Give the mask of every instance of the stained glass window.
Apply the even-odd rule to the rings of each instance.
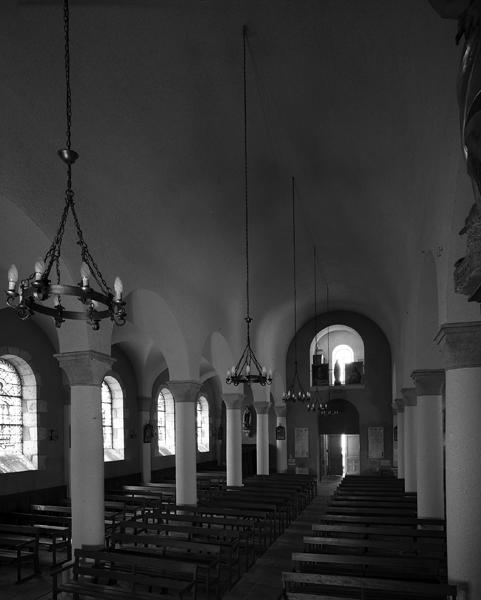
[[[175,412],[174,399],[171,392],[166,388],[162,388],[157,399],[157,417],[158,421],[157,425],[158,439],[158,448],[161,455],[175,454]]]
[[[197,401],[197,447],[200,452],[209,452],[209,407],[207,399],[203,396],[200,396]]]
[[[102,419],[103,433],[104,449],[109,449],[113,448],[113,431],[112,408],[112,392],[105,380],[102,383]]]
[[[0,358],[0,455],[22,454],[23,450],[23,429],[22,406],[22,386],[20,377],[12,363]]]

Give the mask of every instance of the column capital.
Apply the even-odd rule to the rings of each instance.
[[[277,417],[286,417],[287,415],[287,407],[284,403],[283,405],[275,405],[274,407],[275,413]]]
[[[106,354],[92,350],[83,350],[85,351],[67,352],[54,355],[67,378],[70,386],[90,385],[91,386],[100,386],[103,379],[110,369],[116,360]]]
[[[223,400],[226,406],[226,409],[240,409],[242,406],[244,398],[244,395],[239,393],[223,393]]]
[[[260,415],[267,414],[269,410],[270,404],[269,402],[264,402],[254,401],[254,406],[257,414]]]
[[[442,394],[442,392],[445,380],[445,374],[444,370],[426,369],[428,370],[416,370],[412,372],[411,377],[415,383],[417,396],[438,396]]]
[[[446,323],[442,325],[435,339],[436,342],[441,346],[443,351],[446,370],[474,367],[481,367],[481,321],[474,321],[468,322]]]
[[[412,387],[413,388],[403,388],[401,389],[401,393],[403,397],[404,405],[405,407],[410,406],[416,406],[417,404],[416,388]]]
[[[175,403],[190,402],[195,403],[201,387],[201,382],[193,380],[178,380],[176,381],[168,381],[166,385],[173,395]]]
[[[404,413],[404,401],[402,398],[398,398],[394,400],[394,403],[396,407],[397,413]]]

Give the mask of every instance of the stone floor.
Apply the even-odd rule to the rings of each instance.
[[[318,487],[318,495],[291,526],[278,538],[247,572],[243,574],[231,590],[223,595],[223,600],[278,600],[281,592],[281,571],[291,569],[290,557],[292,552],[303,550],[302,537],[308,534],[311,529],[311,524],[316,521],[327,502],[329,496],[333,493],[340,481],[340,478],[332,478],[321,482]],[[49,563],[50,557],[47,552],[41,552],[40,560],[42,569],[42,573],[16,585],[16,571],[14,567],[0,563],[0,600],[51,600],[51,579]],[[205,595],[200,587],[197,595],[199,600],[205,600]]]
[[[223,600],[279,600],[281,593],[281,571],[292,569],[291,556],[292,552],[303,551],[302,537],[310,534],[312,523],[317,521],[319,516],[323,511],[329,497],[335,490],[340,482],[341,477],[334,477],[325,480],[318,485],[318,495],[290,526],[284,532],[240,579],[229,592],[223,596]]]

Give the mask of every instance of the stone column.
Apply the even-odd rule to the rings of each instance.
[[[397,433],[396,434],[396,439],[394,439],[394,432],[397,432],[397,412],[397,408],[394,399],[391,406],[392,412],[392,424],[393,438],[392,442],[393,446],[393,455],[392,464],[393,468],[397,468],[398,463],[397,460]]]
[[[277,419],[276,427],[283,426],[285,433],[285,440],[276,440],[277,454],[277,472],[282,473],[287,472],[287,423],[286,419],[287,413],[287,409],[286,405],[274,406]]]
[[[417,492],[416,458],[417,452],[416,445],[417,437],[416,428],[417,424],[416,419],[416,407],[417,401],[415,388],[403,388],[402,391],[405,409],[404,418],[404,468],[405,492]]]
[[[139,397],[138,401],[140,409],[139,413],[140,429],[140,442],[141,470],[142,484],[147,486],[151,481],[151,461],[152,451],[151,444],[156,442],[154,437],[150,442],[144,440],[144,427],[147,425],[151,425],[151,413],[152,397]]]
[[[167,387],[171,391],[175,401],[175,445],[176,451],[175,455],[176,477],[176,504],[197,505],[197,487],[196,464],[197,443],[196,428],[196,403],[201,384],[196,381],[186,380],[188,381],[169,381]]]
[[[404,479],[405,475],[404,447],[405,447],[404,441],[405,437],[404,416],[405,416],[404,409],[404,401],[401,399],[397,399],[395,400],[397,411],[397,429],[398,437],[398,479]]]
[[[416,385],[417,401],[417,501],[418,518],[444,518],[445,514],[444,509],[443,436],[442,411],[442,391],[444,384],[444,370],[417,370],[413,372],[412,377]]]
[[[55,355],[70,384],[71,412],[70,488],[72,512],[72,548],[91,547],[103,547],[105,538],[104,511],[104,458],[101,401],[101,383],[106,373],[110,370],[114,360],[108,355],[91,350],[68,352]]]
[[[226,460],[227,486],[242,486],[242,420],[241,409],[242,411],[243,394],[235,393],[224,393],[223,398],[226,408]]]
[[[451,583],[459,584],[462,591],[458,598],[468,598],[473,600],[481,597],[481,571],[480,567],[481,543],[479,528],[481,521],[481,437],[480,433],[481,413],[481,321],[464,323],[449,323],[442,326],[436,340],[443,346],[446,375],[446,502],[448,569],[448,577]]]
[[[69,385],[65,374],[63,374],[62,380],[62,394],[64,397],[64,403],[63,407],[64,411],[64,417],[63,421],[64,427],[64,433],[63,440],[64,444],[63,448],[64,456],[64,479],[67,490],[66,494],[68,499],[71,497],[70,486],[71,479],[70,474],[71,450],[71,412],[70,389],[70,385]]]
[[[269,475],[269,440],[268,415],[270,403],[266,401],[255,401],[254,404],[257,416],[256,430],[257,472],[258,475]]]

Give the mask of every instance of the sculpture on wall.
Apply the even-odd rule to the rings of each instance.
[[[251,406],[245,406],[243,413],[243,429],[245,436],[250,437],[253,433],[254,427],[253,410]]]
[[[461,144],[466,163],[467,172],[473,183],[474,203],[465,221],[465,226],[460,230],[460,235],[467,235],[466,256],[456,261],[454,277],[455,281],[455,291],[469,296],[471,300],[481,301],[481,0],[430,0],[431,6],[444,18],[458,19],[457,44],[464,37],[464,45],[458,73],[457,91],[460,121]]]

